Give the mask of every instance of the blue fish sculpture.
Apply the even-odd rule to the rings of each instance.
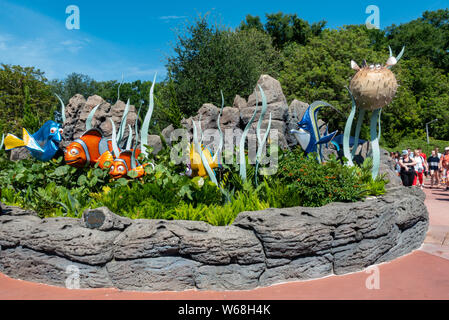
[[[298,124],[298,130],[291,130],[290,132],[294,135],[296,139],[303,149],[307,154],[312,152],[317,153],[317,159],[321,164],[322,158],[320,145],[330,143],[336,135],[338,131],[335,131],[322,137],[321,138],[317,117],[319,110],[323,107],[328,106],[333,108],[330,104],[321,101],[317,101],[312,103],[306,111],[302,119]]]
[[[26,147],[30,152],[33,157],[41,161],[48,161],[53,158],[59,149],[59,145],[62,139],[62,135],[63,131],[60,124],[53,121],[49,120],[34,134],[30,135],[27,130],[23,127],[23,140],[9,133],[4,140],[5,149],[9,150],[20,147]]]

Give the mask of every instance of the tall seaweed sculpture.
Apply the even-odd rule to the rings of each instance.
[[[125,131],[127,118],[129,113],[130,105],[130,101],[128,98],[125,108],[119,128],[119,130],[117,136],[117,140],[119,145],[123,144],[122,143]]]
[[[395,76],[390,70],[391,66],[395,66],[404,53],[405,46],[396,58],[393,56],[391,48],[389,46],[390,56],[385,65],[383,66],[379,64],[369,66],[365,64],[361,68],[353,61],[351,61],[351,68],[357,71],[352,80],[348,89],[352,102],[352,109],[345,126],[343,145],[344,156],[347,158],[349,166],[354,166],[353,160],[357,147],[361,128],[366,111],[372,111],[370,123],[370,132],[373,162],[372,174],[373,180],[378,176],[380,164],[380,154],[379,141],[381,129],[380,121],[381,113],[381,109],[390,103],[395,96],[398,86]],[[350,152],[349,141],[353,122],[357,108],[357,103],[360,109],[356,126],[354,144],[352,152]]]
[[[144,120],[141,131],[141,151],[146,157],[148,154],[145,145],[148,145],[148,132],[151,119],[154,107],[154,89],[156,81],[157,73],[156,73],[154,77],[150,91],[149,98],[149,107],[145,117]]]
[[[220,122],[224,107],[224,98],[223,93],[221,90],[222,104],[219,115],[217,121],[217,125],[220,137],[220,140],[218,148],[213,158],[212,162],[216,162],[218,159],[218,158],[222,151],[224,143],[224,136],[222,131]]]
[[[271,112],[267,129],[263,138],[261,134],[261,128],[263,120],[267,110],[267,104],[266,97],[262,88],[259,84],[258,86],[261,94],[262,100],[262,108],[257,127],[256,132],[258,142],[258,146],[256,158],[256,170],[255,179],[256,185],[258,182],[258,169],[262,156],[263,149],[268,137],[269,132],[271,128],[272,119],[271,118]],[[255,110],[251,118],[245,128],[241,138],[239,146],[240,164],[240,176],[242,181],[246,181],[247,177],[246,169],[245,148],[244,150],[247,135],[255,119],[258,109],[258,98],[256,92],[256,103]]]
[[[256,131],[258,143],[258,147],[256,159],[255,182],[257,186],[258,182],[258,170],[260,162],[262,159],[262,155],[263,149],[268,137],[269,132],[270,132],[272,120],[272,115],[270,111],[270,113],[268,125],[264,136],[262,140],[261,129],[261,128],[265,114],[267,110],[267,100],[263,90],[261,86],[259,85],[258,85],[261,93],[262,101],[262,108]]]
[[[246,126],[241,137],[239,145],[239,154],[240,176],[242,181],[246,181],[247,177],[246,167],[245,150],[245,144],[247,135],[249,131],[257,113],[258,107],[258,102],[257,93],[256,96],[256,103],[255,110],[252,116]]]
[[[200,155],[202,164],[203,165],[211,180],[218,188],[220,186],[219,185],[216,177],[208,162],[204,153],[202,149],[203,149],[201,144],[198,139],[198,131],[196,126],[195,121],[192,120],[193,126],[193,139],[194,143],[193,143],[195,151]]]
[[[202,144],[204,138],[204,134],[201,127],[201,114],[199,118],[198,129],[194,120],[192,120],[193,128],[193,146],[194,150],[200,157],[202,166],[203,166],[211,180],[215,185],[221,189],[219,185],[215,174],[212,169],[211,164],[217,166],[218,157],[221,154],[224,143],[224,136],[222,131],[220,122],[222,114],[224,107],[224,97],[221,91],[222,101],[222,105],[217,120],[217,125],[220,137],[219,145],[217,150],[212,158],[207,157],[203,150],[204,148]],[[193,165],[192,161],[195,159],[191,158],[191,167],[193,170]],[[198,140],[198,134],[201,137]]]
[[[65,105],[63,101],[60,97],[59,95],[55,94],[55,95],[58,99],[60,101],[61,107],[61,112],[62,122],[64,123],[66,122],[65,109]]]
[[[97,106],[92,109],[88,116],[86,120],[85,130],[87,131],[91,129],[92,127],[92,122],[94,115],[99,107],[100,105],[99,103]]]
[[[131,157],[131,163],[132,169],[135,169],[137,161],[136,156],[137,149],[139,142],[138,120],[140,115],[141,107],[140,105],[140,107],[136,118],[135,125],[135,142]],[[154,166],[153,167],[154,169]]]

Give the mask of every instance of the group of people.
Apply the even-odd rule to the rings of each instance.
[[[437,187],[441,184],[445,185],[445,190],[449,190],[449,147],[446,147],[442,155],[439,151],[439,147],[432,150],[430,155],[428,156],[419,148],[413,151],[411,149],[403,150],[401,154],[398,152],[392,152],[390,155],[396,164],[395,170],[401,178],[402,182],[404,186],[419,186],[420,188],[424,188],[424,176],[430,176],[430,188]]]

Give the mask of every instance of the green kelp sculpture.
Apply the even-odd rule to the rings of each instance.
[[[215,174],[214,169],[219,167],[219,157],[222,151],[224,143],[224,136],[221,129],[220,120],[223,112],[224,104],[224,99],[223,94],[221,91],[222,100],[222,104],[219,115],[218,114],[217,124],[220,137],[219,146],[214,156],[212,156],[211,150],[203,145],[204,134],[201,127],[201,114],[200,116],[198,124],[200,140],[198,140],[198,130],[194,120],[192,118],[193,130],[193,143],[190,147],[190,163],[188,166],[189,172],[190,170],[189,176],[198,176],[203,177],[207,174],[213,183],[219,187],[219,183]]]
[[[393,99],[397,91],[398,85],[395,76],[390,68],[396,64],[403,55],[405,46],[396,58],[393,55],[390,47],[390,56],[385,65],[376,64],[366,65],[360,67],[353,61],[351,61],[351,68],[357,71],[351,81],[348,89],[352,102],[352,109],[346,123],[343,142],[343,147],[344,155],[348,160],[348,165],[353,166],[353,157],[357,148],[361,128],[366,111],[372,111],[370,126],[370,132],[373,161],[372,176],[374,180],[379,174],[380,158],[379,139],[380,131],[380,115],[381,109],[390,103]],[[349,141],[353,122],[357,109],[357,105],[360,108],[358,121],[357,121],[354,144],[352,152],[350,152]],[[379,122],[379,130],[377,127]]]
[[[256,168],[255,181],[257,186],[258,181],[257,180],[259,164],[262,159],[262,155],[263,149],[268,137],[269,132],[271,128],[272,118],[271,113],[270,113],[268,125],[265,134],[262,139],[261,128],[263,120],[267,110],[267,100],[264,92],[261,86],[258,85],[261,94],[262,102],[262,107],[261,112],[256,130],[258,145],[257,153],[256,158]],[[242,181],[246,181],[247,177],[245,155],[245,150],[244,148],[247,136],[249,131],[258,111],[258,99],[256,93],[256,104],[254,112],[251,118],[247,124],[245,128],[241,137],[239,146],[240,174]]]
[[[3,148],[4,140],[5,137],[3,133],[2,136],[2,137],[0,141],[0,150]]]

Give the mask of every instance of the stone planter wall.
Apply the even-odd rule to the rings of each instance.
[[[428,213],[424,203],[425,193],[415,188],[400,187],[390,190],[384,197],[351,204],[335,203],[319,208],[305,208],[271,209],[258,212],[242,212],[230,227],[214,227],[202,222],[149,220],[131,220],[117,216],[105,208],[85,211],[83,219],[62,218],[40,219],[32,212],[5,206],[0,217],[0,272],[14,278],[65,287],[68,277],[79,271],[80,288],[115,288],[129,290],[159,291],[163,290],[176,291],[192,289],[225,290],[250,289],[282,282],[317,278],[335,274],[339,275],[361,270],[371,265],[389,261],[419,248],[424,240],[428,227]]]

